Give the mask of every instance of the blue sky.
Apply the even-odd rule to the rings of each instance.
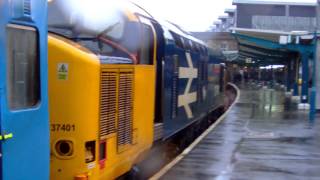
[[[219,16],[224,14],[224,9],[232,7],[232,0],[131,0],[144,8],[156,17],[167,20],[171,21],[183,27],[189,31],[204,31],[209,29],[212,24]],[[278,1],[299,2],[316,2],[316,0],[264,0],[267,1]]]

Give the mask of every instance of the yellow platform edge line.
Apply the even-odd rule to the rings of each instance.
[[[219,117],[217,121],[213,124],[205,131],[190,145],[179,155],[173,160],[154,175],[148,180],[157,180],[161,178],[164,175],[174,166],[180,161],[196,147],[214,128],[222,122],[233,107],[238,101],[240,96],[240,91],[238,87],[232,83],[227,83],[232,86],[236,89],[237,93],[237,96],[234,102],[233,103],[223,115]]]

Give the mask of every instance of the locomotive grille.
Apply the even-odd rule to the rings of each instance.
[[[202,91],[203,81],[202,82],[203,78],[203,64],[205,64],[201,61],[199,61],[198,64],[198,79],[197,83],[198,81],[197,90],[197,97],[198,103],[201,102],[203,102],[203,95]]]
[[[132,95],[133,93],[133,88],[132,90],[133,84],[133,76],[132,72],[120,72],[119,77],[119,92],[118,101],[119,105],[118,110],[118,131],[117,138],[118,146],[120,146],[133,143],[132,142],[132,122],[133,103],[132,105],[133,99]]]
[[[117,73],[115,72],[102,71],[101,74],[101,79],[100,94],[101,98],[100,103],[100,138],[104,138],[109,135],[116,132],[116,109],[117,109],[116,105],[117,91],[116,92],[117,86]]]
[[[128,145],[132,144],[132,140],[133,136],[132,134],[133,110],[133,81],[134,77],[133,70],[129,69],[111,69],[103,68],[101,72],[100,101],[100,139],[104,140],[114,133],[117,133],[117,140],[118,152],[123,151]]]
[[[178,98],[178,86],[177,88],[178,84],[177,86],[178,82],[178,78],[177,75],[174,74],[172,80],[172,98],[171,102],[172,100],[171,110],[172,108],[171,113],[171,118],[175,118],[177,115]]]
[[[30,0],[24,0],[23,3],[23,12],[25,16],[30,16],[31,14],[31,4]]]
[[[171,117],[172,119],[176,118],[178,109],[177,110],[178,104],[178,91],[179,67],[179,57],[178,55],[174,55],[173,58],[173,68],[174,68],[172,80],[172,92],[171,113]]]

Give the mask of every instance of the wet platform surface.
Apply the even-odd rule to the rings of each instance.
[[[267,180],[279,180],[277,179],[294,180],[307,179],[314,180],[320,180],[320,129],[319,125],[320,119],[318,116],[314,126],[309,125],[307,111],[299,111],[295,109],[296,105],[286,98],[284,92],[267,89],[252,90],[246,89],[242,89],[239,100],[226,117],[227,118],[211,132],[183,159],[165,174],[161,179],[168,180],[210,179],[225,180],[233,179],[242,180],[258,179]]]

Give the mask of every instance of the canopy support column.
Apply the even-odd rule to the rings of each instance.
[[[289,61],[287,64],[287,71],[286,86],[287,87],[286,90],[288,92],[290,92],[292,87],[292,67],[293,69],[292,65],[292,61]]]
[[[296,57],[294,60],[294,69],[293,67],[294,71],[294,77],[293,92],[293,96],[299,96],[298,79],[299,81],[299,61]]]
[[[309,57],[307,53],[305,52],[301,54],[302,66],[302,82],[301,99],[301,103],[305,103],[304,104],[308,103],[309,95],[309,63]]]

